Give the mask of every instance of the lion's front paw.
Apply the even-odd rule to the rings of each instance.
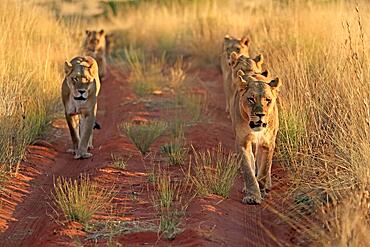
[[[260,188],[261,197],[263,198],[263,199],[267,197],[269,190],[268,190],[264,188]]]
[[[247,195],[242,199],[242,203],[252,205],[260,204],[262,201],[261,195],[247,194],[249,195]]]
[[[76,149],[67,149],[67,151],[65,152],[75,154],[76,153]]]
[[[76,152],[76,155],[75,153],[74,159],[85,159],[89,158],[93,156],[91,153],[87,152]]]

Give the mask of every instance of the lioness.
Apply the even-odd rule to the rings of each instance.
[[[92,31],[86,30],[86,37],[83,45],[84,55],[90,56],[92,57],[97,61],[99,69],[99,75],[101,80],[103,80],[106,75],[107,71],[107,63],[106,59],[107,53],[107,49],[109,49],[110,43],[110,41],[106,34],[104,30],[103,29],[99,31]]]
[[[234,52],[237,54],[242,54],[246,56],[247,57],[249,57],[249,50],[250,40],[246,37],[245,36],[240,39],[235,38],[228,35],[226,35],[223,42],[222,46],[221,59],[221,70],[223,75],[223,79],[225,94],[229,90],[228,88],[231,83],[231,79],[230,60],[231,53]],[[225,111],[229,113],[229,107],[228,98],[226,94],[226,106]]]
[[[268,73],[267,71],[263,72],[262,70],[262,66],[264,61],[263,55],[262,54],[258,55],[254,58],[250,58],[247,56],[240,54],[235,53],[237,52],[231,52],[229,61],[230,67],[229,65],[230,69],[229,75],[228,82],[224,84],[224,86],[225,96],[227,101],[227,105],[230,106],[230,103],[232,99],[234,93],[237,89],[239,85],[234,83],[233,81],[235,76],[236,76],[235,72],[242,70],[244,73],[249,74],[253,74]],[[234,75],[233,73],[234,70]]]
[[[238,152],[242,157],[242,165],[245,184],[245,195],[242,202],[248,204],[260,204],[263,198],[271,187],[271,173],[272,159],[275,146],[275,141],[279,125],[278,118],[278,110],[276,102],[282,82],[277,78],[271,80],[266,77],[267,73],[261,74],[246,74],[243,70],[239,69],[238,71],[233,71],[237,74],[232,81],[239,87],[235,91],[230,106],[230,112],[232,123],[236,138],[236,147]]]
[[[96,118],[97,104],[97,98],[100,88],[100,82],[98,74],[98,66],[96,61],[90,56],[83,57],[75,57],[70,62],[66,61],[65,64],[65,78],[62,84],[62,99],[64,106],[66,120],[69,128],[73,146],[73,148],[67,151],[75,154],[74,159],[87,158],[92,157],[92,154],[88,152],[88,148],[92,148],[92,133]]]

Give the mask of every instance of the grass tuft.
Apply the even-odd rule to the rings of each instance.
[[[162,135],[167,128],[167,124],[165,122],[157,121],[152,121],[152,122],[140,124],[126,123],[121,124],[120,127],[121,131],[132,141],[143,155],[144,155],[148,152],[151,145],[158,137]]]
[[[132,89],[138,96],[142,97],[146,96],[150,94],[155,90],[166,83],[167,79],[163,73],[166,63],[165,53],[159,58],[154,57],[147,59],[143,53],[137,50],[133,49],[125,49],[125,57],[131,71],[131,75],[129,79],[129,83]]]
[[[115,168],[124,170],[127,167],[127,163],[128,159],[125,160],[121,157],[116,156],[115,154],[111,153],[112,164]]]
[[[181,165],[185,162],[188,151],[188,149],[184,147],[183,143],[180,141],[173,141],[172,143],[166,144],[161,147],[161,152],[165,154],[166,154],[168,161],[170,165]]]
[[[201,195],[215,194],[227,198],[229,195],[232,187],[234,183],[236,177],[238,173],[239,165],[239,160],[236,155],[232,153],[224,154],[224,152],[220,145],[214,150],[210,150],[197,152],[193,147],[194,160],[193,171],[191,178],[193,182],[198,193]]]
[[[160,217],[159,228],[159,233],[167,239],[171,240],[175,238],[178,233],[182,232],[182,221],[185,216],[186,210],[190,202],[195,195],[191,191],[191,187],[189,184],[189,180],[175,180],[167,171],[159,170],[156,175],[155,188],[155,192],[153,196],[153,203],[158,212]]]
[[[107,189],[99,187],[97,183],[90,180],[90,178],[86,175],[82,175],[79,180],[74,180],[61,177],[57,178],[54,182],[54,192],[52,195],[55,204],[63,213],[67,220],[76,221],[84,224],[89,222],[94,214],[103,208],[111,202],[114,196],[112,189]]]

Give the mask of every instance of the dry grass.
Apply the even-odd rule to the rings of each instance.
[[[0,40],[0,134],[0,164],[5,165],[4,169],[9,172],[17,172],[19,162],[23,159],[26,146],[41,133],[50,117],[55,111],[56,104],[60,93],[60,84],[62,79],[61,66],[65,59],[69,58],[76,50],[77,44],[70,39],[68,31],[59,24],[49,12],[25,1],[16,2],[5,0],[0,4],[0,24],[3,34]]]
[[[94,214],[112,202],[114,196],[113,189],[107,189],[99,187],[97,183],[90,180],[90,178],[86,175],[82,175],[78,180],[74,180],[65,178],[57,178],[54,184],[54,192],[52,195],[56,207],[62,211],[67,220],[76,221],[85,224],[89,222]]]
[[[131,87],[136,94],[141,97],[151,94],[155,89],[159,89],[161,85],[167,82],[167,80],[163,74],[163,68],[165,67],[166,61],[164,52],[160,58],[154,57],[146,58],[143,52],[130,48],[132,49],[125,49],[125,59],[127,62],[131,72],[131,75],[129,81]]]
[[[127,163],[130,158],[125,159],[113,153],[111,153],[112,164],[113,166],[114,167],[118,169],[122,169],[122,170],[126,169],[127,165]]]
[[[140,124],[125,123],[121,124],[120,128],[123,133],[131,140],[143,155],[144,155],[148,152],[151,145],[158,137],[160,137],[167,128],[167,124],[164,122],[156,121],[152,121],[152,122]]]
[[[193,187],[190,184],[188,179],[182,180],[176,179],[172,176],[165,170],[160,169],[157,171],[155,185],[155,191],[153,197],[153,203],[158,212],[160,217],[159,226],[159,233],[167,239],[174,239],[178,233],[182,232],[183,223],[182,221],[185,216],[186,210],[190,202],[195,195],[191,192]]]
[[[193,148],[194,159],[193,170],[193,175],[190,177],[200,195],[216,194],[226,198],[229,196],[232,187],[234,183],[236,177],[238,173],[239,165],[239,160],[235,154],[231,153],[225,153],[220,144],[218,147],[213,150],[202,151],[198,152]]]

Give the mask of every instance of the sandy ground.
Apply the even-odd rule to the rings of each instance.
[[[100,240],[96,243],[86,240],[86,235],[79,224],[65,222],[56,216],[51,207],[53,203],[50,196],[53,188],[53,180],[59,176],[77,178],[83,173],[88,175],[102,186],[120,185],[117,194],[113,201],[115,206],[113,215],[106,212],[93,216],[95,220],[107,218],[131,221],[136,220],[142,221],[155,219],[157,216],[151,202],[152,186],[148,185],[148,170],[152,164],[149,159],[144,160],[133,144],[126,137],[121,135],[117,125],[123,121],[130,121],[134,119],[170,119],[171,113],[161,108],[147,108],[144,103],[134,101],[136,97],[128,87],[127,74],[117,68],[111,68],[109,78],[103,82],[99,102],[98,119],[103,129],[94,132],[94,158],[86,160],[74,160],[71,154],[65,152],[70,144],[70,138],[64,118],[53,120],[52,127],[47,136],[28,148],[26,160],[21,164],[19,174],[10,180],[0,198],[0,246],[77,246],[81,244],[85,246],[106,246],[107,240]],[[239,175],[230,196],[227,200],[217,196],[194,199],[190,204],[184,220],[184,231],[171,241],[160,239],[158,232],[134,233],[118,236],[113,239],[124,246],[279,246],[291,243],[292,230],[268,209],[272,205],[283,208],[281,195],[285,187],[283,170],[274,163],[273,174],[273,188],[267,199],[259,206],[242,205],[242,179]],[[208,104],[208,113],[212,120],[203,122],[186,130],[187,141],[197,149],[213,148],[220,143],[228,150],[233,150],[234,140],[230,121],[224,112],[224,98],[220,72],[214,68],[198,71],[194,71],[204,83],[194,89],[207,94]],[[111,153],[128,159],[128,166],[124,171],[111,167]],[[151,149],[157,151],[168,139],[165,135],[154,143]],[[180,167],[171,168],[173,172],[181,171]]]

